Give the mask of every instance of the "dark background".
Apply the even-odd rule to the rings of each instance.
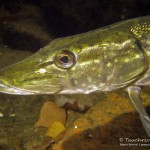
[[[23,18],[25,16],[17,16],[17,14],[21,12],[24,5],[30,5],[32,10],[32,6],[36,8],[39,12],[41,16],[40,16],[42,21],[40,23],[47,33],[48,33],[54,38],[66,36],[80,33],[84,32],[104,26],[123,20],[131,18],[143,16],[150,15],[150,0],[0,0],[0,9],[6,11],[11,15],[3,15],[0,19],[1,22],[6,22],[10,25],[12,21],[13,22]],[[20,49],[33,51],[37,51],[38,48],[43,46],[49,42],[49,40],[45,41],[41,38],[40,39],[28,33],[28,34],[25,33],[23,34],[13,30],[13,31],[5,25],[5,27],[1,23],[0,27],[1,31],[1,36],[3,43],[13,49]],[[22,43],[19,44],[19,42],[23,41],[26,40],[26,44],[22,48]],[[15,42],[13,37],[18,37]],[[14,44],[18,44],[17,46]]]

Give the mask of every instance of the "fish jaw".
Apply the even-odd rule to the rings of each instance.
[[[60,81],[58,81],[55,75],[54,76],[51,70],[56,66],[50,65],[45,69],[40,65],[39,52],[37,53],[36,53],[32,56],[22,61],[12,65],[0,70],[0,92],[3,93],[11,94],[16,95],[29,95],[50,94],[57,93],[62,88],[60,84],[58,84],[62,82]],[[42,62],[45,63],[47,62]]]
[[[20,95],[32,95],[37,94],[30,91],[24,90],[18,88],[6,86],[4,84],[0,84],[0,92],[7,94]]]
[[[58,84],[58,86],[54,85],[53,86],[51,82],[50,84],[47,80],[43,81],[45,80],[37,80],[36,82],[36,79],[31,81],[27,79],[26,81],[26,79],[24,80],[20,78],[21,79],[13,78],[13,75],[12,77],[6,78],[2,77],[0,80],[0,92],[3,93],[17,95],[31,95],[48,94],[53,94],[58,92],[61,88]],[[44,85],[44,86],[41,85],[45,84]]]

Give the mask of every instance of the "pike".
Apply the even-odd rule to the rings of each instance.
[[[137,18],[124,21],[102,28],[81,34],[57,39],[53,41],[28,58],[22,61],[0,70],[0,92],[10,94],[30,95],[31,94],[77,94],[82,93],[87,94],[94,92],[114,91],[121,88],[126,90],[131,100],[139,114],[146,132],[150,137],[150,119],[142,103],[140,95],[142,87],[150,87],[150,16]]]

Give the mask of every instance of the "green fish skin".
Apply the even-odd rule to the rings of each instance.
[[[148,86],[149,71],[150,61],[150,15],[145,17],[141,17],[124,21],[102,28],[81,34],[57,39],[51,42],[30,57],[22,61],[5,68],[0,71],[0,92],[11,94],[20,94],[24,95],[33,94],[74,94],[83,93],[87,94],[93,92],[110,91],[131,86],[132,85]]]

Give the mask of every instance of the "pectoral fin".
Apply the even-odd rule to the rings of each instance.
[[[148,136],[150,137],[150,118],[145,109],[145,108],[142,103],[140,94],[141,90],[141,88],[136,86],[132,86],[127,89],[129,96],[137,111],[139,112],[142,123]]]

